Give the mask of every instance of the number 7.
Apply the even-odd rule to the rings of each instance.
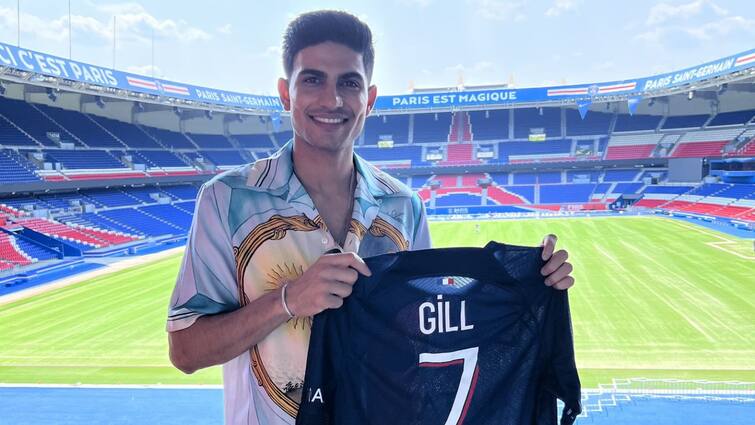
[[[420,353],[419,358],[419,367],[445,367],[459,364],[463,364],[463,368],[461,377],[450,413],[444,425],[458,425],[462,424],[468,409],[476,383],[479,370],[477,366],[478,352],[478,346],[452,352],[438,353]]]

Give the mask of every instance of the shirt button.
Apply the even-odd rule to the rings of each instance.
[[[328,241],[328,239],[324,237],[323,237],[321,241],[323,245],[327,245]]]

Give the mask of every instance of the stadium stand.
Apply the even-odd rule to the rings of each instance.
[[[488,111],[473,111],[469,113],[473,141],[487,141],[504,140],[509,139],[509,120],[510,110],[490,110]]]
[[[662,130],[675,129],[684,129],[699,128],[703,126],[710,116],[707,114],[703,114],[699,115],[668,116],[662,126]]]
[[[578,111],[573,109],[566,109],[566,136],[595,135],[609,134],[609,128],[614,116],[612,113],[590,111],[583,120]]]
[[[545,133],[547,137],[561,137],[561,129],[560,108],[525,108],[514,110],[514,138],[521,139],[527,138],[533,129],[542,129]]]
[[[208,134],[201,134],[187,133],[186,136],[192,140],[199,148],[204,149],[212,149],[229,148],[229,149],[233,147],[230,142],[228,138],[222,135]]]
[[[428,114],[413,114],[414,124],[413,143],[420,143],[447,142],[449,139],[452,117],[452,113],[432,113]]]
[[[404,144],[409,143],[409,125],[410,115],[385,115],[383,116],[368,117],[365,124],[363,140],[365,145],[377,145],[378,141],[383,140],[391,140],[396,144]]]
[[[231,137],[237,141],[241,147],[247,148],[251,148],[274,149],[275,147],[273,140],[269,134],[265,133],[266,134],[244,134],[232,135]]]
[[[0,150],[0,183],[26,182],[35,181],[39,181],[40,179],[29,166],[27,161],[25,161],[16,151],[3,149],[4,150]]]
[[[91,119],[120,140],[128,147],[132,149],[153,148],[163,148],[155,140],[138,126],[133,124],[123,122],[91,114],[82,114],[82,116]]]
[[[81,143],[77,140],[68,132],[45,115],[31,103],[19,100],[5,98],[0,96],[0,114],[13,123],[15,127],[22,131],[37,142],[37,147],[46,146],[57,146],[60,144],[53,140],[54,135],[59,135],[59,140],[68,142],[81,147]]]
[[[656,130],[662,118],[660,115],[640,115],[618,114],[617,117],[614,132],[624,132],[647,131]]]
[[[208,159],[217,166],[237,166],[250,162],[244,159],[239,151],[233,150],[204,150],[206,151],[199,151],[202,156]]]
[[[710,156],[717,157],[721,156],[723,147],[742,133],[743,128],[735,128],[695,131],[686,133],[679,139],[670,155],[672,157],[703,157]]]
[[[51,149],[47,149],[43,151],[50,162],[59,163],[63,168],[72,169],[108,169],[125,168],[127,167],[107,151],[83,149],[75,150]]]
[[[60,125],[89,147],[114,148],[123,148],[127,146],[118,140],[95,121],[88,118],[90,116],[76,111],[72,111],[40,104],[36,107],[43,113]]]
[[[188,149],[195,150],[199,148],[191,142],[184,134],[172,131],[150,127],[141,127],[142,130],[151,137],[159,141],[161,145],[175,149]]]
[[[425,113],[400,113],[368,117],[354,151],[377,166],[402,177],[437,214],[443,208],[499,206],[498,212],[565,211],[604,209],[622,195],[640,195],[634,207],[755,222],[755,185],[726,183],[669,184],[666,158],[690,158],[755,155],[755,110],[750,106],[715,114],[701,113],[677,116],[628,114],[625,108],[604,108],[596,103],[583,119],[573,106],[448,111]],[[201,181],[221,171],[271,155],[294,136],[290,130],[254,134],[256,127],[239,124],[237,134],[210,134],[214,124],[202,129],[191,123],[188,134],[185,123],[169,120],[172,130],[152,127],[158,120],[131,115],[139,124],[0,96],[0,184],[38,184],[43,181],[65,182],[67,189],[25,190],[16,194],[4,193],[0,199],[0,226],[8,231],[0,242],[0,269],[14,268],[63,256],[53,248],[24,238],[22,232],[32,229],[84,251],[148,240],[184,238],[189,229]],[[176,176],[190,175],[191,184],[176,184]],[[74,187],[81,178],[101,183],[86,182],[85,189]],[[540,134],[544,141],[529,141],[532,134]],[[155,182],[147,179],[164,176],[172,178]],[[96,114],[118,115],[104,108]],[[275,128],[290,128],[285,121]],[[478,183],[489,178],[493,185]]]
[[[605,158],[609,160],[641,159],[651,157],[651,154],[663,137],[663,134],[651,133],[644,134],[622,135],[615,135],[611,136],[608,142],[607,150]]]

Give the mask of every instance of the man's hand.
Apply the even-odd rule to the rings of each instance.
[[[296,316],[312,316],[326,309],[334,309],[340,307],[343,303],[343,299],[351,294],[353,285],[358,278],[359,273],[370,277],[371,272],[365,263],[356,253],[349,253],[327,254],[323,255],[305,271],[303,275],[288,284],[287,291],[287,303],[292,313]]]
[[[566,261],[568,258],[568,252],[564,250],[554,252],[557,239],[556,235],[550,234],[545,237],[542,244],[543,248],[542,255],[542,259],[547,262],[541,270],[541,274],[546,277],[545,284],[560,290],[564,290],[573,286],[575,282],[574,278],[570,275],[573,270],[572,265]]]

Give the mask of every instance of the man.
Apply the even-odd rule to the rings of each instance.
[[[294,422],[303,381],[311,317],[326,309],[340,307],[360,274],[371,275],[361,257],[402,250],[430,248],[430,241],[423,203],[406,186],[378,170],[353,153],[353,146],[377,97],[377,87],[370,85],[374,56],[370,28],[353,16],[344,12],[323,11],[303,14],[291,22],[284,36],[283,56],[286,79],[279,79],[278,88],[283,107],[290,112],[295,138],[270,158],[221,174],[205,184],[200,192],[184,259],[171,301],[168,323],[171,362],[185,373],[223,363],[226,423],[287,424]],[[547,284],[564,290],[574,283],[565,251],[554,252],[555,236],[547,237],[543,256],[550,259],[543,269]]]

